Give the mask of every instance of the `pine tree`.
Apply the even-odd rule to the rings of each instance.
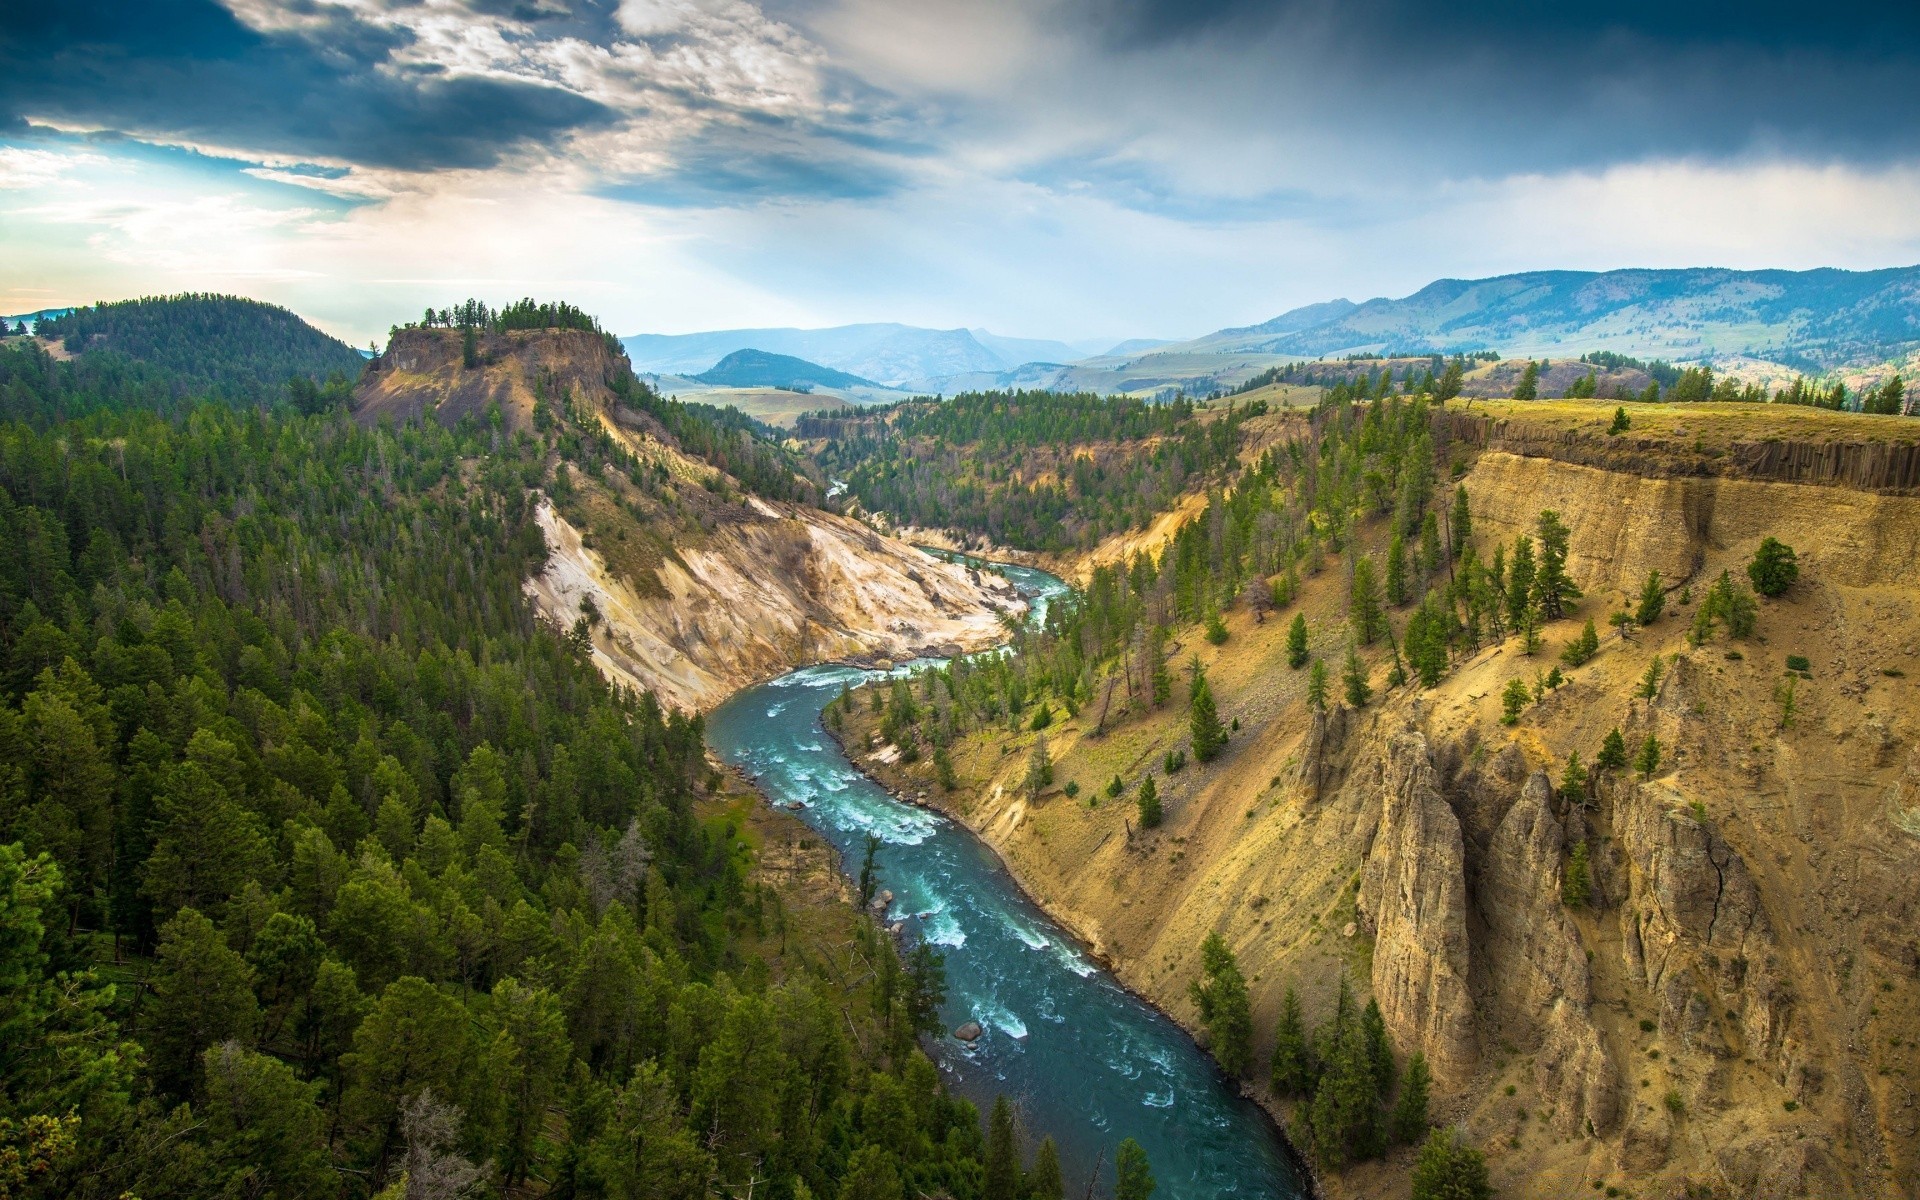
[[[1540,375],[1539,363],[1529,360],[1513,393],[1513,399],[1517,401],[1531,401],[1537,398],[1538,383]]]
[[[1053,765],[1045,735],[1041,734],[1036,738],[1029,756],[1028,765],[1023,781],[1023,789],[1030,800],[1038,797],[1053,781],[1054,776]]]
[[[1464,1142],[1457,1130],[1437,1129],[1430,1134],[1418,1153],[1412,1175],[1412,1200],[1489,1200],[1493,1195],[1483,1155]]]
[[[1472,530],[1472,519],[1468,493],[1463,483],[1455,488],[1449,523],[1449,549],[1453,557],[1457,559],[1462,555],[1471,540]]]
[[[1371,645],[1381,634],[1384,621],[1381,595],[1371,558],[1362,556],[1355,564],[1350,596],[1349,619],[1354,634],[1362,644]]]
[[[1392,1092],[1396,1071],[1392,1050],[1385,1028],[1383,1015],[1375,998],[1370,998],[1361,1018],[1361,1026],[1377,1096],[1382,1102]]]
[[[1629,415],[1623,406],[1617,406],[1608,430],[1609,435],[1616,435],[1626,432],[1631,426]]]
[[[1590,899],[1591,880],[1587,841],[1583,839],[1574,844],[1563,879],[1563,899],[1567,906],[1576,908],[1585,906]]]
[[[1643,675],[1637,693],[1640,698],[1650,700],[1657,696],[1663,672],[1663,665],[1660,656],[1656,655],[1651,660],[1646,671]]]
[[[1563,662],[1572,667],[1578,667],[1591,660],[1597,653],[1599,646],[1599,640],[1593,620],[1589,618],[1580,634],[1564,648],[1561,657]]]
[[[1502,704],[1503,708],[1502,723],[1510,726],[1517,724],[1521,714],[1532,700],[1531,692],[1524,680],[1516,677],[1509,680],[1502,692]]]
[[[1404,605],[1408,599],[1406,549],[1403,535],[1396,530],[1392,536],[1386,562],[1385,593],[1387,603],[1396,607]]]
[[[1659,768],[1662,756],[1661,747],[1655,735],[1649,732],[1634,760],[1634,767],[1644,777],[1650,778]]]
[[[1394,1141],[1403,1144],[1412,1144],[1422,1139],[1427,1132],[1429,1097],[1431,1079],[1430,1072],[1422,1051],[1415,1049],[1409,1059],[1406,1071],[1401,1083],[1400,1094],[1389,1117],[1390,1132]]]
[[[1229,638],[1229,633],[1217,608],[1209,607],[1204,625],[1204,635],[1207,642],[1213,645],[1223,644]]]
[[[1236,1079],[1244,1076],[1251,1067],[1252,1030],[1250,1000],[1246,983],[1231,949],[1217,931],[1209,934],[1202,945],[1202,978],[1190,983],[1190,995],[1209,1031],[1211,1052],[1226,1074]]]
[[[1310,710],[1316,712],[1325,712],[1327,701],[1327,674],[1324,662],[1316,658],[1310,671],[1306,698]]]
[[[996,1099],[991,1112],[987,1142],[982,1200],[1021,1200],[1021,1170],[1012,1110],[1005,1096],[1000,1094]]]
[[[1799,570],[1794,549],[1770,536],[1763,539],[1747,569],[1754,590],[1764,597],[1772,598],[1780,596],[1797,580]]]
[[[1135,1140],[1129,1137],[1122,1141],[1115,1155],[1116,1179],[1114,1200],[1148,1200],[1157,1185],[1152,1174],[1147,1154]]]
[[[1343,670],[1343,682],[1348,706],[1357,709],[1365,707],[1372,697],[1367,668],[1360,658],[1354,645],[1350,642]]]
[[[1535,559],[1532,539],[1522,533],[1516,538],[1507,571],[1506,607],[1509,626],[1517,631],[1522,628],[1532,596],[1535,573]]]
[[[1589,775],[1577,751],[1572,751],[1569,755],[1559,786],[1560,795],[1570,803],[1584,803]]]
[[[1204,673],[1195,662],[1190,697],[1190,731],[1194,758],[1204,764],[1217,757],[1227,741],[1227,734],[1218,717],[1214,701]]]
[[[1043,1138],[1036,1152],[1033,1166],[1026,1176],[1029,1200],[1064,1200],[1064,1185],[1062,1171],[1055,1142],[1051,1135]]]
[[[1544,619],[1555,620],[1564,616],[1567,603],[1581,598],[1582,593],[1566,573],[1565,565],[1569,551],[1570,531],[1553,510],[1543,510],[1539,515],[1537,528],[1540,544],[1532,587],[1533,598],[1537,600]]]
[[[1277,1030],[1270,1072],[1271,1084],[1275,1092],[1284,1096],[1303,1096],[1309,1092],[1313,1083],[1312,1063],[1298,995],[1292,987],[1288,987],[1283,996],[1282,1011]]]
[[[1650,572],[1641,590],[1637,606],[1633,615],[1633,621],[1641,627],[1649,627],[1663,614],[1666,600],[1665,592],[1659,571],[1655,569]]]
[[[196,1075],[201,1055],[208,1047],[231,1039],[250,1045],[260,1017],[253,987],[253,973],[241,956],[230,948],[211,921],[193,908],[183,908],[161,928],[146,1039],[153,1054],[155,1076],[173,1093],[185,1095]]]
[[[1308,638],[1308,628],[1304,612],[1297,612],[1290,624],[1287,637],[1288,665],[1294,669],[1299,669],[1307,663],[1309,657]]]
[[[1627,754],[1622,733],[1618,727],[1613,727],[1606,736],[1601,749],[1595,760],[1595,769],[1605,771],[1619,770],[1627,765]]]
[[[1148,773],[1143,779],[1137,794],[1138,815],[1143,829],[1157,828],[1162,822],[1163,814],[1154,777]]]

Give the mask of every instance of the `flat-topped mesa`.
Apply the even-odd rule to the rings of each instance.
[[[470,366],[463,330],[416,327],[396,330],[383,353],[370,361],[355,392],[354,415],[362,424],[373,425],[385,418],[399,425],[429,415],[449,428],[465,417],[484,423],[496,405],[507,433],[533,430],[535,405],[541,399],[558,406],[568,395],[605,407],[612,401],[614,380],[632,374],[625,354],[605,334],[585,329],[476,331]]]
[[[1475,448],[1600,468],[1651,478],[1714,477],[1835,486],[1866,491],[1910,494],[1920,490],[1920,423],[1909,418],[1863,418],[1858,414],[1838,413],[1855,427],[1838,436],[1827,436],[1828,430],[1794,429],[1801,414],[1788,405],[1767,406],[1764,416],[1785,419],[1777,434],[1737,433],[1723,408],[1702,406],[1694,415],[1675,405],[1661,412],[1662,417],[1685,423],[1674,429],[1608,435],[1601,406],[1593,406],[1593,420],[1581,423],[1550,419],[1547,408],[1535,419],[1520,405],[1489,413],[1464,406],[1434,414],[1437,438]],[[1700,425],[1713,425],[1717,436],[1704,435]],[[1630,417],[1643,406],[1626,404]]]

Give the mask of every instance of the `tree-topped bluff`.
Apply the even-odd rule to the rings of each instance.
[[[818,468],[773,441],[771,430],[733,410],[667,400],[635,377],[619,344],[576,308],[525,302],[494,312],[472,301],[396,331],[355,390],[354,418],[365,427],[425,421],[486,434],[544,495],[538,511],[551,556],[529,586],[543,613],[574,633],[609,677],[682,708],[705,709],[745,684],[805,663],[843,657],[905,658],[932,648],[980,648],[1003,637],[998,614],[1021,604],[1003,580],[946,563],[817,506],[823,483]]]
[[[1080,593],[1006,659],[955,665],[833,712],[863,766],[933,799],[988,838],[1043,905],[1111,959],[1121,978],[1209,1037],[1224,1068],[1251,1078],[1339,1195],[1406,1197],[1423,1122],[1462,1123],[1507,1195],[1912,1196],[1920,1142],[1906,1076],[1920,1031],[1920,904],[1908,882],[1920,868],[1920,727],[1913,724],[1920,501],[1905,473],[1920,422],[1796,405],[1499,402],[1496,413],[1335,387],[1313,405],[1241,420],[1236,453],[1124,556],[1082,555]],[[1057,485],[997,470],[1019,446],[966,465],[1022,499]],[[961,536],[1022,527],[960,505]],[[1015,421],[969,431],[972,446],[1006,445]],[[1877,447],[1872,464],[1827,470],[1846,446]],[[944,476],[916,462],[910,477],[939,487]],[[877,466],[901,461],[884,443],[869,451]]]

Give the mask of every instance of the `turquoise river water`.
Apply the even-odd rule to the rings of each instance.
[[[841,665],[802,669],[737,694],[707,719],[708,740],[724,759],[750,774],[772,803],[804,802],[799,817],[839,849],[844,867],[860,854],[869,831],[885,843],[876,858],[882,886],[895,894],[888,918],[939,947],[947,960],[948,998],[942,1015],[948,1030],[975,1019],[986,1032],[970,1045],[944,1035],[931,1049],[952,1086],[984,1110],[1000,1092],[1019,1103],[1026,1127],[1056,1137],[1071,1196],[1084,1194],[1088,1174],[1100,1163],[1097,1195],[1111,1195],[1114,1149],[1122,1138],[1133,1137],[1146,1148],[1158,1186],[1153,1200],[1304,1196],[1301,1180],[1263,1114],[1231,1088],[1187,1035],[1160,1013],[1124,989],[1012,883],[995,854],[959,823],[896,799],[855,769],[821,725],[821,712],[842,688],[882,674]],[[1011,565],[1001,567],[1040,612],[1065,586],[1047,573]]]

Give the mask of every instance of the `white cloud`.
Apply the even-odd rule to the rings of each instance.
[[[0,190],[16,190],[45,187],[59,182],[78,170],[105,162],[101,155],[85,153],[70,153],[12,146],[0,146]]]

